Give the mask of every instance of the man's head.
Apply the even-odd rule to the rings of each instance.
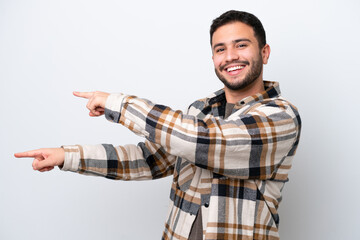
[[[262,78],[263,64],[266,64],[270,53],[270,47],[266,42],[265,31],[260,21],[253,15],[249,13],[231,10],[223,14],[214,20],[210,30],[211,44],[213,55],[213,59],[216,73],[219,78],[224,84],[227,89],[235,91],[250,88],[254,85],[262,83]]]
[[[252,27],[253,30],[256,38],[259,44],[260,49],[265,46],[266,42],[266,36],[265,31],[261,22],[256,16],[250,13],[241,11],[231,10],[224,13],[220,16],[218,18],[214,19],[212,24],[210,28],[210,42],[212,46],[212,38],[215,31],[220,27],[227,24],[235,22],[240,22]]]

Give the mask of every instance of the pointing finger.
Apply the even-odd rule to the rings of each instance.
[[[73,94],[74,95],[78,97],[89,99],[90,98],[94,95],[94,92],[80,92],[74,91]]]
[[[14,156],[18,158],[29,157],[35,157],[42,154],[41,151],[37,150],[33,150],[31,151],[23,152],[19,153],[15,153]]]

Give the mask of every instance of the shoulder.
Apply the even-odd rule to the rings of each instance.
[[[224,91],[225,90],[221,89],[217,91],[212,93],[208,96],[204,98],[199,99],[190,104],[188,108],[188,113],[192,115],[196,115],[201,112],[206,108],[210,106],[215,100],[215,102],[218,101],[218,98],[224,98]]]
[[[256,118],[258,122],[266,123],[270,126],[285,125],[293,126],[299,132],[301,128],[301,120],[299,112],[296,106],[281,96],[277,96],[279,97],[264,99],[252,104],[247,110],[241,113],[241,119],[248,118]]]
[[[202,112],[202,111],[205,107],[207,102],[207,98],[202,98],[204,99],[200,99],[195,101],[191,104],[189,106],[187,110],[187,114],[191,115],[195,115],[195,116]]]
[[[254,111],[259,110],[266,110],[266,111],[271,113],[273,111],[277,112],[280,111],[286,111],[293,112],[298,115],[299,115],[299,113],[297,107],[287,100],[281,96],[279,96],[272,98],[268,98],[257,101],[250,103],[246,112]]]

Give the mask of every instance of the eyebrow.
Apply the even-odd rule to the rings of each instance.
[[[251,42],[251,40],[246,38],[242,38],[240,39],[236,39],[231,42],[234,43],[238,43],[243,41],[250,42]],[[214,45],[213,49],[217,48],[215,47],[223,46],[226,44],[224,43],[218,43]]]

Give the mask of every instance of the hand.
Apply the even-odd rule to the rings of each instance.
[[[89,115],[93,117],[98,116],[100,116],[104,114],[105,104],[107,99],[110,94],[108,93],[96,91],[97,92],[73,92],[73,93],[75,96],[88,99],[88,103],[87,103],[86,107],[90,110]]]
[[[63,165],[65,156],[65,152],[63,148],[46,148],[42,149],[35,150],[19,153],[15,153],[14,156],[18,158],[31,157],[35,158],[34,159],[32,165],[33,169],[41,172],[48,171],[52,170],[55,166],[59,166]]]

